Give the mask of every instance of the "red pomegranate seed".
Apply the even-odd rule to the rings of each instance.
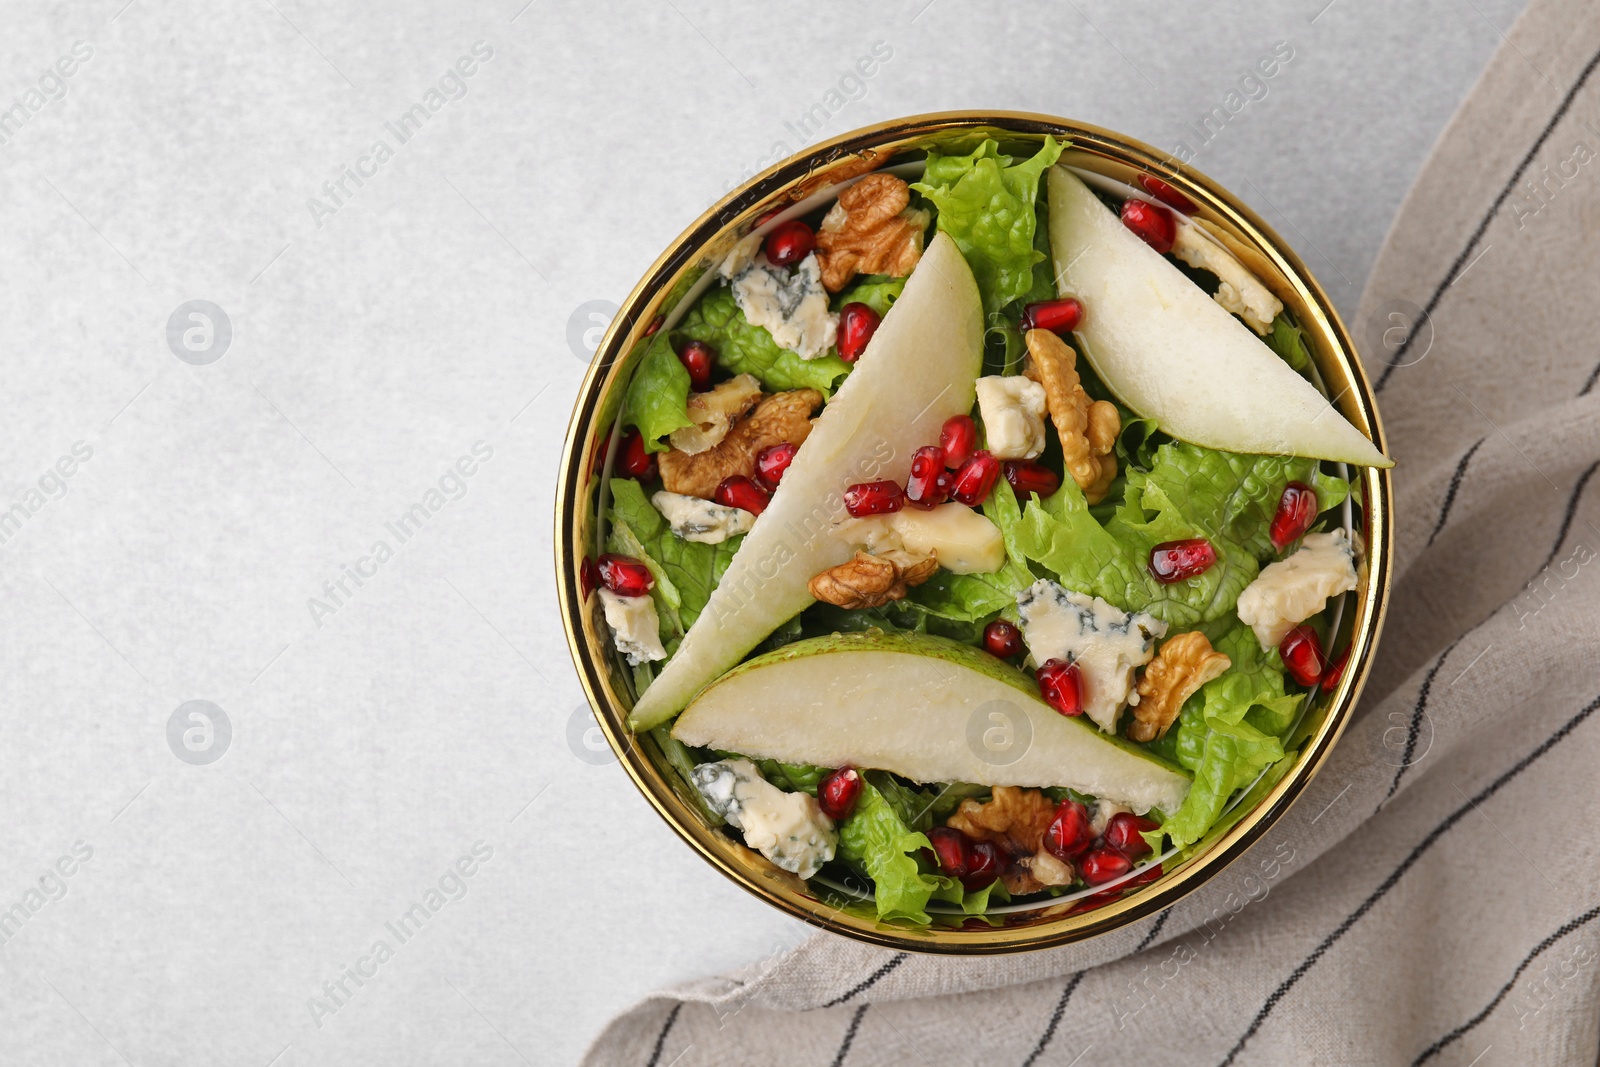
[[[1052,495],[1060,486],[1060,476],[1043,464],[1033,460],[1011,460],[1004,463],[1004,475],[1020,502],[1025,502],[1031,492],[1043,498]]]
[[[1299,625],[1290,630],[1279,645],[1280,656],[1290,674],[1298,684],[1308,687],[1316,686],[1322,678],[1326,664],[1324,653],[1315,630],[1306,625]]]
[[[1122,888],[1130,889],[1148,884],[1160,878],[1163,872],[1163,864],[1157,863],[1127,881]]]
[[[979,450],[956,471],[950,486],[950,495],[953,500],[971,507],[979,506],[987,499],[1001,473],[1001,463],[987,450]]]
[[[618,460],[618,469],[622,476],[643,481],[654,480],[657,472],[657,461],[654,455],[646,450],[644,441],[638,428],[631,428],[624,437]]]
[[[966,873],[959,878],[967,890],[978,890],[992,883],[998,879],[1006,864],[1006,858],[997,844],[987,841],[974,841],[969,848]]]
[[[862,778],[854,768],[846,767],[830,773],[819,782],[817,796],[822,812],[832,820],[841,821],[849,817],[855,807],[862,788]]]
[[[1086,883],[1092,886],[1099,885],[1112,881],[1128,873],[1132,868],[1132,861],[1119,851],[1107,845],[1103,845],[1092,849],[1083,856],[1078,864],[1080,872]]]
[[[757,456],[756,465],[759,480],[768,490],[775,490],[792,461],[797,451],[797,446],[786,441],[762,450]]]
[[[880,323],[880,317],[870,306],[859,302],[846,303],[840,310],[837,337],[837,347],[840,358],[847,362],[855,362],[864,351]]]
[[[1081,671],[1075,662],[1050,659],[1037,670],[1036,679],[1041,695],[1047,703],[1061,714],[1070,717],[1082,714],[1083,708]]]
[[[653,585],[654,580],[647,566],[640,561],[624,555],[607,553],[598,559],[597,568],[600,579],[606,588],[621,596],[642,596],[647,594]]]
[[[1084,804],[1069,799],[1061,803],[1051,823],[1047,826],[1043,839],[1043,847],[1062,862],[1071,862],[1087,850],[1094,838],[1090,817]]]
[[[1154,820],[1127,812],[1119,812],[1109,820],[1103,835],[1106,843],[1115,848],[1131,859],[1137,860],[1153,850],[1141,835],[1159,828]]]
[[[1151,549],[1149,560],[1149,571],[1161,583],[1169,584],[1195,577],[1205,572],[1215,563],[1217,558],[1214,546],[1207,539],[1197,538],[1160,543]]]
[[[689,373],[691,388],[696,391],[705,391],[710,385],[715,356],[711,346],[701,341],[693,340],[686,343],[678,355],[680,361]]]
[[[1300,482],[1290,482],[1282,492],[1275,515],[1270,524],[1269,535],[1274,548],[1281,552],[1309,529],[1319,513],[1319,504],[1316,492],[1310,487]]]
[[[796,219],[780,224],[767,234],[764,245],[764,250],[769,261],[778,266],[790,266],[805,258],[812,250],[815,244],[815,237],[811,227],[801,220]]]
[[[1156,199],[1186,215],[1194,215],[1198,208],[1191,200],[1162,180],[1151,175],[1146,174],[1139,177],[1139,184]]]
[[[1157,251],[1164,254],[1170,251],[1175,240],[1176,224],[1167,210],[1140,199],[1131,198],[1123,202],[1120,215],[1124,225]]]
[[[1351,648],[1347,646],[1343,652],[1325,672],[1321,684],[1323,691],[1330,692],[1336,687],[1341,679],[1350,658]]]
[[[966,874],[969,865],[970,849],[969,839],[960,831],[951,827],[941,826],[929,830],[927,834],[933,849],[939,869],[944,875],[959,878]]]
[[[1026,305],[1021,322],[1023,331],[1039,328],[1058,333],[1072,332],[1081,322],[1083,310],[1080,302],[1074,298],[1068,297],[1055,300],[1039,302]]]
[[[643,335],[645,337],[650,337],[657,333],[664,323],[665,316],[657,314],[647,327]]]
[[[969,415],[956,415],[946,420],[941,430],[939,444],[945,454],[945,466],[952,470],[959,468],[971,458],[976,448],[977,432],[975,421]]]
[[[881,480],[851,485],[844,494],[844,501],[850,516],[859,517],[896,512],[902,509],[906,496],[899,485],[893,481]]]
[[[719,504],[744,510],[754,515],[760,515],[769,502],[769,495],[751,479],[742,475],[731,475],[723,480],[717,487],[714,493],[714,501]]]
[[[982,637],[984,649],[991,654],[1002,659],[1014,656],[1022,651],[1023,645],[1021,633],[1017,626],[1004,619],[995,619],[986,625]]]
[[[948,486],[941,476],[945,474],[945,458],[943,450],[937,446],[923,446],[913,453],[910,472],[905,489],[906,502],[917,508],[930,509],[944,501],[948,494]]]
[[[592,558],[585,556],[582,561],[579,572],[581,596],[582,600],[586,602],[590,596],[601,583],[600,573],[597,565]]]

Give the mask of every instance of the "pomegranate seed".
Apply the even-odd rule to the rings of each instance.
[[[939,446],[923,446],[913,453],[910,472],[905,489],[906,502],[918,508],[930,509],[944,501],[948,494],[948,483],[940,477],[945,474],[945,454]]]
[[[834,821],[841,821],[849,817],[854,810],[862,788],[862,778],[854,768],[844,767],[831,773],[822,779],[818,786],[817,796],[822,812]]]
[[[1047,703],[1061,714],[1070,717],[1082,714],[1083,708],[1081,671],[1075,662],[1050,659],[1037,670],[1036,679],[1041,695]]]
[[[953,877],[959,878],[966,874],[969,865],[970,847],[969,839],[960,831],[952,827],[942,826],[929,830],[927,834],[933,849],[938,867],[943,874]]]
[[[654,580],[647,566],[640,561],[624,555],[608,553],[600,557],[597,564],[598,575],[606,588],[619,595],[633,597],[646,595],[652,587]]]
[[[601,583],[600,573],[595,561],[586,555],[582,561],[579,572],[581,596],[582,600],[587,602],[588,598]]]
[[[837,349],[841,360],[854,363],[864,351],[881,322],[880,317],[870,306],[859,302],[846,303],[840,310],[837,337]]]
[[[975,421],[969,415],[956,415],[946,420],[941,429],[939,444],[945,454],[945,464],[947,468],[954,470],[966,463],[973,455],[977,441],[977,431]]]
[[[950,497],[956,501],[971,507],[979,506],[987,499],[1001,472],[1000,462],[987,450],[980,450],[972,455],[956,472],[950,486]]]
[[[618,468],[622,476],[643,481],[654,480],[657,472],[657,461],[654,455],[646,450],[644,441],[638,428],[631,428],[624,437],[618,460]]]
[[[1176,224],[1167,210],[1140,199],[1131,198],[1123,202],[1120,215],[1124,225],[1157,251],[1164,254],[1170,251],[1175,240]]]
[[[1186,215],[1194,215],[1197,210],[1196,205],[1184,195],[1159,178],[1147,174],[1139,176],[1139,184],[1156,199]]]
[[[1320,509],[1317,495],[1311,487],[1299,482],[1290,482],[1284,489],[1270,525],[1269,535],[1274,548],[1281,552],[1306,532],[1315,520]]]
[[[1078,865],[1085,882],[1092,886],[1112,881],[1128,873],[1132,868],[1132,863],[1128,857],[1112,847],[1103,845],[1092,849],[1082,857]]]
[[[1148,884],[1159,879],[1163,871],[1163,864],[1157,863],[1127,881],[1122,888],[1130,889]]]
[[[982,637],[984,649],[996,657],[1004,659],[1014,656],[1022,651],[1023,645],[1021,633],[1017,626],[1004,619],[995,619],[986,625]]]
[[[711,346],[701,341],[693,340],[686,343],[678,355],[680,361],[689,373],[691,388],[696,391],[704,391],[709,387],[714,363],[715,355]]]
[[[1081,321],[1083,311],[1081,303],[1075,298],[1068,297],[1055,300],[1039,302],[1026,305],[1021,322],[1023,331],[1039,328],[1058,333],[1064,333],[1074,331]]]
[[[1011,460],[1004,463],[1004,474],[1007,481],[1012,487],[1019,501],[1024,503],[1030,493],[1036,494],[1042,498],[1054,494],[1059,487],[1062,479],[1049,468],[1039,462],[1028,460]]]
[[[650,337],[657,333],[664,323],[665,316],[657,314],[647,327],[643,335],[645,337]]]
[[[1109,821],[1103,834],[1105,842],[1135,861],[1153,850],[1140,834],[1158,829],[1158,824],[1151,819],[1128,812],[1118,812]]]
[[[1214,547],[1207,539],[1197,538],[1160,543],[1151,549],[1149,560],[1149,569],[1153,577],[1162,583],[1169,584],[1195,577],[1207,571],[1216,561],[1216,552]]]
[[[1351,648],[1347,646],[1343,652],[1333,664],[1328,668],[1323,677],[1321,685],[1323,691],[1330,692],[1336,687],[1341,679],[1350,657]]]
[[[851,485],[844,494],[844,500],[848,513],[855,517],[892,513],[901,510],[905,501],[905,493],[894,481],[882,480]]]
[[[1305,625],[1299,625],[1290,630],[1279,645],[1280,656],[1290,674],[1298,684],[1308,687],[1316,686],[1322,678],[1326,664],[1324,653],[1315,630]]]
[[[778,266],[789,266],[797,263],[811,252],[815,244],[815,237],[811,227],[801,220],[796,219],[780,224],[767,234],[764,245],[766,256],[771,263]]]
[[[794,443],[783,442],[764,449],[757,455],[756,466],[759,480],[770,490],[775,490],[796,454],[798,448]]]
[[[744,510],[754,515],[760,515],[769,502],[769,495],[750,478],[742,475],[731,475],[723,480],[717,487],[714,493],[714,501],[719,504]]]
[[[977,890],[992,883],[998,879],[1006,864],[1006,858],[997,844],[989,841],[976,841],[971,844],[968,853],[967,870],[959,879],[967,890]]]
[[[1089,847],[1094,838],[1091,820],[1085,806],[1081,803],[1069,799],[1061,803],[1052,821],[1047,827],[1043,837],[1043,846],[1053,855],[1064,862],[1071,862]]]

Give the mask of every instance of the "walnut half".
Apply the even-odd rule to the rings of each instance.
[[[868,174],[841,193],[836,204],[824,218],[816,236],[816,248],[823,286],[832,293],[841,290],[857,273],[880,274],[903,277],[909,274],[920,258],[928,218],[924,212],[908,210],[910,196],[908,183],[890,173]]]
[[[765,448],[786,442],[798,445],[804,442],[811,429],[811,413],[822,404],[822,396],[817,390],[804,389],[768,395],[744,418],[736,423],[715,446],[694,454],[675,449],[660,455],[659,470],[666,491],[712,500],[718,484],[727,477],[738,474],[753,478],[756,473],[756,457]]]
[[[986,803],[967,798],[945,823],[976,840],[990,841],[1004,850],[1009,862],[1001,878],[1008,891],[1016,895],[1037,892],[1048,885],[1067,885],[1076,879],[1071,866],[1062,863],[1042,848],[1045,832],[1056,814],[1057,804],[1039,790],[997,785],[992,792],[992,799]]]
[[[898,559],[890,556],[875,556],[858,550],[852,560],[821,572],[810,579],[808,590],[816,600],[850,610],[879,607],[904,597],[910,587],[920,584],[932,576],[938,569],[937,558],[932,556],[917,558],[905,553],[897,553]]]
[[[1197,630],[1174,636],[1163,643],[1153,661],[1149,664],[1137,686],[1139,701],[1133,708],[1134,721],[1129,724],[1128,737],[1136,741],[1146,742],[1161,738],[1177,718],[1184,702],[1204,684],[1219,676],[1231,666],[1230,657],[1214,650],[1205,635]]]
[[[1062,443],[1065,466],[1090,504],[1100,503],[1118,472],[1113,448],[1121,429],[1120,416],[1115,405],[1107,401],[1091,401],[1083,389],[1076,368],[1076,353],[1059,335],[1045,329],[1032,329],[1025,338],[1030,357],[1026,375],[1044,386],[1048,409]]]

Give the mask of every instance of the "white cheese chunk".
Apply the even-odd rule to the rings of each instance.
[[[1125,613],[1103,599],[1068,590],[1048,579],[1042,579],[1016,595],[1026,645],[1036,666],[1053,659],[1079,664],[1085,715],[1107,732],[1116,733],[1117,718],[1131,696],[1137,668],[1153,659],[1155,639],[1166,634],[1167,624],[1145,613]]]
[[[1263,648],[1276,647],[1292,627],[1323,610],[1329,597],[1354,589],[1358,583],[1353,550],[1345,530],[1339,529],[1329,533],[1306,535],[1297,551],[1286,559],[1268,565],[1239,595],[1236,608],[1239,618],[1253,629]]]
[[[831,819],[823,814],[815,797],[800,792],[788,793],[767,782],[753,763],[744,759],[731,759],[698,765],[692,773],[693,783],[710,808],[742,833],[748,846],[759,851],[779,867],[807,879],[813,876],[834,856],[838,838]]]
[[[1033,459],[1042,453],[1046,444],[1044,417],[1046,410],[1046,394],[1043,386],[1022,375],[1006,376],[991,375],[979,378],[976,383],[976,394],[989,451],[999,459]]]
[[[628,597],[617,594],[608,589],[603,588],[598,590],[607,624],[612,628],[616,648],[634,666],[647,661],[665,660],[667,655],[660,641],[658,616],[652,598],[648,595]]]
[[[749,267],[760,250],[765,236],[757,233],[751,233],[735,244],[718,266],[718,272],[723,278],[731,280]]]
[[[753,525],[755,516],[746,511],[699,498],[660,490],[651,497],[652,502],[668,523],[673,533],[684,540],[708,544],[718,544],[733,536],[747,533]]]
[[[1271,332],[1273,321],[1282,310],[1282,302],[1226,248],[1192,222],[1180,222],[1177,227],[1172,253],[1180,260],[1192,267],[1209,271],[1217,276],[1221,284],[1213,298],[1226,310],[1240,317],[1259,335]]]
[[[1006,561],[1003,533],[990,519],[973,509],[957,503],[947,503],[926,510],[907,507],[893,514],[840,520],[834,527],[841,539],[874,555],[893,557],[897,552],[919,558],[935,556],[942,568],[956,574],[990,573],[999,570]]]
[[[762,256],[751,263],[731,281],[736,304],[752,324],[766,328],[778,345],[808,360],[822,356],[835,343],[838,320],[828,309],[828,295],[821,282],[819,263],[813,253],[800,262],[792,272],[773,266]]]

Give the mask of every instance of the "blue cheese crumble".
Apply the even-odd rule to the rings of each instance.
[[[733,536],[744,534],[752,528],[755,518],[750,512],[699,498],[660,490],[651,497],[652,503],[666,520],[675,535],[687,541],[709,544],[718,544]]]
[[[836,342],[838,318],[828,310],[828,295],[821,282],[820,266],[813,252],[799,263],[792,272],[771,265],[763,256],[757,257],[732,278],[731,285],[736,304],[753,325],[765,327],[780,347],[794,352],[802,359],[810,360],[823,356]]]
[[[692,773],[693,783],[710,808],[743,834],[746,843],[781,868],[808,880],[835,855],[838,837],[831,820],[823,814],[815,798],[802,792],[786,793],[766,781],[753,763],[744,759],[728,759],[696,766]]]
[[[647,661],[665,660],[667,656],[659,638],[659,621],[653,599],[649,596],[622,596],[602,587],[597,592],[603,606],[606,621],[612,630],[616,649],[625,656],[629,664],[635,666]]]
[[[1329,597],[1354,589],[1357,584],[1353,547],[1344,528],[1332,532],[1306,535],[1297,551],[1287,558],[1269,565],[1239,595],[1236,607],[1239,618],[1253,629],[1263,648],[1275,648],[1292,627],[1323,610]]]
[[[1035,665],[1054,659],[1078,663],[1081,674],[1085,714],[1106,732],[1116,733],[1117,719],[1124,706],[1138,700],[1134,691],[1135,671],[1153,658],[1155,640],[1166,634],[1167,624],[1144,612],[1126,613],[1101,598],[1067,590],[1053,581],[1042,579],[1016,595],[1025,642]]]

